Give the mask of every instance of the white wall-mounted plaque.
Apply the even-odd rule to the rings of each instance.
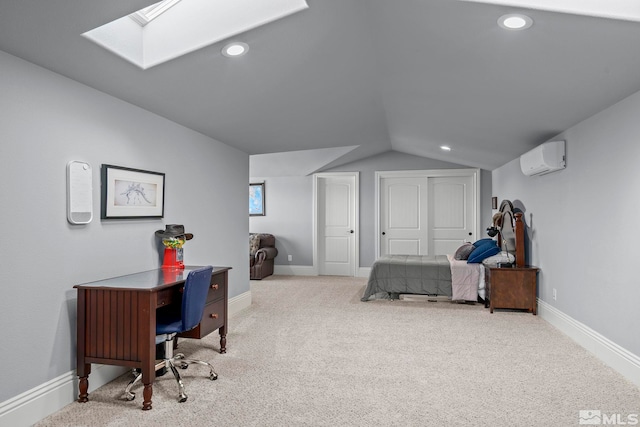
[[[92,167],[87,163],[79,161],[70,161],[67,165],[67,215],[68,221],[72,224],[86,224],[91,222],[93,216],[92,187]]]

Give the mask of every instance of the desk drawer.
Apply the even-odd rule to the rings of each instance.
[[[174,295],[175,289],[171,288],[170,289],[166,289],[158,292],[157,297],[157,302],[156,307],[158,308],[166,306],[170,304],[174,299]]]
[[[202,320],[201,321],[200,327],[202,330],[202,336],[214,331],[224,325],[226,316],[225,309],[225,304],[224,300],[220,300],[207,305],[205,308]]]
[[[227,276],[226,271],[222,273],[216,274],[214,273],[211,278],[211,283],[207,297],[207,303],[209,303],[224,298],[226,291],[226,287],[227,285],[226,280]]]
[[[226,317],[226,312],[225,299],[206,304],[204,309],[204,313],[200,324],[195,328],[179,335],[179,337],[188,338],[201,338],[225,325]]]

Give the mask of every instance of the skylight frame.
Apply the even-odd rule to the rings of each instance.
[[[187,1],[167,0],[149,6],[135,15],[139,19],[131,18],[130,14],[85,32],[82,36],[144,70],[174,59],[250,30],[299,12],[308,8],[307,0],[191,0]]]
[[[182,0],[163,0],[159,2],[128,15],[132,19],[142,27],[146,26],[148,24]]]

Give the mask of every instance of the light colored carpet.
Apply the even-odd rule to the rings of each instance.
[[[539,317],[520,312],[498,311],[492,314],[480,304],[471,305],[446,302],[386,301],[360,302],[366,280],[358,278],[272,276],[261,281],[251,281],[253,305],[230,320],[227,354],[219,355],[217,332],[202,340],[181,340],[179,349],[192,357],[212,361],[219,375],[218,381],[209,381],[206,368],[195,365],[182,372],[189,400],[183,404],[176,401],[177,389],[171,373],[155,380],[152,411],[141,411],[142,389],[138,387],[136,400],[128,402],[119,399],[129,378],[127,374],[91,393],[89,403],[73,403],[38,423],[37,426],[434,426],[578,426],[579,410],[600,410],[606,413],[640,413],[640,390]]]

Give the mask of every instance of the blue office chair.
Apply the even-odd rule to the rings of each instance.
[[[169,307],[158,310],[156,322],[156,344],[164,343],[164,361],[156,365],[156,371],[163,368],[171,369],[179,386],[179,394],[178,401],[183,402],[187,400],[187,396],[184,391],[184,386],[176,367],[176,363],[180,368],[185,369],[192,363],[209,366],[210,371],[209,378],[214,381],[219,377],[215,372],[212,365],[204,361],[188,359],[181,353],[173,355],[174,339],[177,334],[195,328],[200,322],[202,318],[212,274],[213,267],[207,266],[190,272],[186,278],[180,311]],[[123,398],[130,401],[135,398],[135,393],[131,392],[132,387],[141,380],[142,376],[141,372],[134,371],[135,376],[126,387]]]

